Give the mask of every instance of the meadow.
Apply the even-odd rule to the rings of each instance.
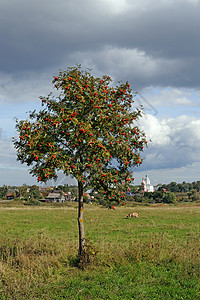
[[[200,206],[170,206],[166,205],[154,206],[121,207],[111,210],[95,205],[85,204],[84,221],[86,233],[88,262],[83,270],[77,267],[78,232],[77,217],[77,203],[70,203],[63,205],[46,206],[35,207],[19,205],[12,205],[11,201],[9,205],[1,204],[0,209],[0,299],[151,299],[200,299]],[[131,211],[139,212],[139,218],[125,219],[126,214]]]

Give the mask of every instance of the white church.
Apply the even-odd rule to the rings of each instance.
[[[146,174],[146,177],[142,179],[142,183],[144,192],[154,192],[154,186],[151,185],[150,180]]]

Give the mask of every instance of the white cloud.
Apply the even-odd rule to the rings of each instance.
[[[152,87],[149,87],[143,90],[143,94],[148,100],[152,105],[157,106],[173,107],[174,106],[196,106],[197,104],[193,101],[195,91],[193,89],[175,88],[162,88],[156,89]]]
[[[190,116],[183,115],[176,118],[160,119],[150,115],[146,115],[146,117],[140,120],[140,127],[152,141],[149,145],[149,149],[145,150],[144,155],[145,159],[143,164],[143,168],[150,169],[163,169],[170,168],[175,169],[177,168],[190,166],[192,164],[198,162],[200,163],[199,151],[200,147],[200,119]]]
[[[145,115],[145,117],[139,121],[142,130],[146,133],[147,139],[151,140],[153,146],[160,145],[167,145],[171,142],[170,135],[170,127],[167,123],[166,120],[160,120],[155,117],[156,116],[149,115]]]

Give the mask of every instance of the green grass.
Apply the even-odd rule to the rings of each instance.
[[[92,205],[85,205],[84,220],[88,248],[89,262],[85,269],[81,270],[76,267],[76,258],[78,243],[77,204],[34,207],[18,205],[12,206],[1,205],[0,210],[0,299],[196,299],[200,300],[200,207],[194,206],[168,206],[164,205],[160,207],[124,207],[111,210]],[[126,214],[133,210],[139,213],[139,219],[125,219]]]

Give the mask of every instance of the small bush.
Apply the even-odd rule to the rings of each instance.
[[[31,199],[24,203],[24,205],[26,205],[39,206],[43,204],[38,200],[36,199]]]

